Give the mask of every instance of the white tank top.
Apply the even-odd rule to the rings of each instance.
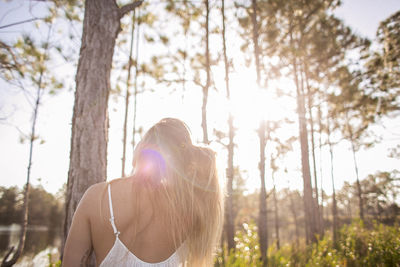
[[[110,221],[116,238],[113,246],[99,266],[100,267],[116,266],[123,267],[173,267],[184,266],[183,262],[180,258],[178,251],[184,248],[184,244],[177,250],[167,259],[161,262],[155,263],[151,263],[145,262],[141,260],[130,251],[123,243],[119,238],[120,233],[117,229],[114,219],[112,203],[110,185],[109,183],[108,188],[109,203],[110,213]]]

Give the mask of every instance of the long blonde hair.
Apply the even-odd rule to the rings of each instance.
[[[184,250],[180,251],[180,255],[189,266],[211,266],[213,262],[213,255],[221,234],[223,222],[223,193],[217,173],[215,153],[211,149],[192,145],[188,126],[178,119],[170,118],[165,118],[150,128],[136,148],[134,154],[135,191],[146,190],[151,190],[153,194],[152,204],[156,207],[163,207],[163,212],[166,227],[172,230],[171,234],[177,247],[184,243]]]

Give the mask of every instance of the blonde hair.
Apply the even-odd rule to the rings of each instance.
[[[185,123],[177,119],[165,118],[149,129],[135,150],[133,163],[135,176],[135,191],[140,191],[135,195],[139,196],[141,190],[149,190],[153,192],[152,207],[162,207],[163,218],[167,227],[172,230],[171,234],[177,248],[180,244],[184,244],[184,248],[179,254],[189,266],[209,266],[213,265],[214,252],[220,237],[223,224],[223,193],[217,173],[215,153],[209,148],[194,146],[191,141],[189,129]]]

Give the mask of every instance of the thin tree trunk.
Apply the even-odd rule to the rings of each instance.
[[[28,212],[29,202],[30,180],[31,168],[32,164],[33,154],[33,146],[35,139],[36,125],[41,96],[43,71],[41,71],[40,74],[35,104],[31,129],[29,156],[27,171],[27,177],[25,186],[24,190],[23,205],[23,212],[22,227],[20,235],[17,249],[13,256],[9,261],[7,260],[9,256],[14,250],[13,246],[6,255],[2,262],[2,267],[13,266],[16,262],[20,256],[24,248],[28,223]]]
[[[315,212],[317,227],[319,233],[322,234],[320,223],[320,219],[319,198],[318,192],[317,173],[316,161],[315,150],[314,127],[314,123],[312,111],[312,100],[308,74],[308,67],[306,63],[304,65],[305,82],[306,84],[307,93],[306,91],[307,97],[307,104],[309,116],[310,133],[311,141],[311,148],[313,164],[314,181],[315,189],[314,187],[315,199]]]
[[[266,193],[265,180],[265,148],[266,144],[265,131],[265,123],[263,120],[260,124],[259,132],[260,148],[260,161],[259,166],[260,172],[261,186],[259,200],[259,207],[258,230],[260,243],[261,257],[262,262],[263,266],[267,266],[268,262],[267,254],[268,246],[267,212]],[[257,10],[257,4],[256,0],[252,0],[252,13],[251,17],[253,29],[253,37],[254,53],[256,69],[257,79],[257,85],[260,86],[261,80],[260,52],[258,42],[258,33]]]
[[[346,122],[349,134],[349,140],[351,144],[353,159],[355,169],[356,177],[357,192],[359,201],[359,213],[361,220],[364,220],[364,208],[362,195],[362,191],[360,183],[359,176],[358,167],[356,157],[356,151],[354,143],[354,137],[352,129],[349,122],[348,113],[346,109],[345,113],[346,117]]]
[[[135,136],[136,138],[136,127],[137,109],[137,105],[138,87],[139,63],[139,47],[140,41],[139,43],[140,33],[140,7],[138,10],[136,37],[136,54],[135,67],[134,92],[134,106],[133,117],[134,115],[133,122],[133,128],[132,133],[133,131],[132,142],[132,146],[133,150],[135,149],[136,141]]]
[[[293,217],[295,225],[296,242],[297,246],[299,246],[299,237],[300,239],[298,227],[299,223],[298,222],[296,209],[295,207],[293,198],[291,194],[289,194],[290,202],[290,207]]]
[[[121,177],[125,177],[125,173],[126,153],[127,129],[128,113],[129,108],[130,88],[131,69],[133,58],[132,60],[133,43],[134,39],[135,21],[135,13],[134,11],[132,18],[131,38],[130,45],[128,64],[128,73],[126,82],[126,86],[125,107],[124,121],[123,132],[123,145],[122,162],[122,166]]]
[[[356,174],[356,178],[357,190],[359,201],[359,213],[361,220],[364,220],[364,209],[363,202],[361,185],[360,183],[358,171],[358,167],[356,157],[356,151],[354,146],[354,142],[355,141],[351,140],[352,151],[354,164]]]
[[[274,212],[275,228],[276,240],[277,248],[279,251],[280,247],[280,243],[279,226],[279,215],[277,202],[276,191],[276,187],[275,182],[274,173],[272,173],[273,185],[273,189],[274,207]]]
[[[330,140],[330,127],[329,116],[327,116],[327,141],[329,146],[331,163],[331,172],[332,192],[332,205],[333,223],[332,228],[333,236],[333,240],[334,244],[336,244],[337,238],[337,228],[338,230],[337,222],[338,224],[337,217],[337,206],[335,190],[334,176],[333,167],[333,149],[332,144]]]
[[[311,179],[309,163],[309,156],[308,143],[306,122],[305,115],[305,105],[304,96],[301,91],[300,86],[298,79],[297,64],[294,58],[293,65],[295,82],[297,89],[297,108],[299,124],[299,134],[301,149],[301,157],[303,178],[304,198],[305,218],[307,231],[307,241],[315,242],[316,240],[317,228],[315,220],[314,209],[314,201],[312,195]]]
[[[62,251],[72,221],[73,215],[82,196],[90,185],[106,180],[107,149],[108,131],[108,116],[107,111],[110,86],[110,74],[116,38],[120,30],[120,18],[141,4],[141,0],[119,8],[114,0],[86,0],[85,5],[85,12],[83,25],[82,41],[76,79],[76,85],[74,109],[72,123],[72,129],[70,159],[66,197],[66,210]]]
[[[37,87],[36,96],[31,128],[30,143],[28,164],[27,171],[27,177],[25,186],[24,190],[23,203],[23,216],[21,224],[22,226],[19,239],[18,246],[12,258],[8,260],[9,257],[14,250],[14,246],[6,253],[1,265],[2,267],[6,267],[13,266],[17,261],[21,255],[23,251],[25,245],[26,235],[28,225],[29,205],[30,182],[31,170],[33,158],[33,147],[35,139],[36,129],[36,125],[38,117],[39,108],[41,101],[43,83],[43,79],[44,71],[41,67],[39,73],[39,78],[37,83]],[[48,54],[49,42],[52,29],[52,25],[50,25],[48,32],[46,41],[47,45],[44,54],[45,54],[43,58],[46,58],[47,54]],[[39,64],[44,64],[44,62],[40,62]]]
[[[324,223],[324,205],[323,207],[324,200],[323,185],[322,164],[322,112],[320,106],[318,106],[318,113],[319,133],[319,144],[320,162],[319,166],[320,176],[320,184],[321,196],[320,215],[320,219],[321,233],[324,233],[325,226]]]
[[[316,242],[317,241],[316,237],[317,231],[316,219],[314,211],[314,202],[312,194],[311,178],[309,162],[308,136],[307,131],[305,113],[305,103],[304,94],[301,92],[304,91],[300,86],[304,86],[299,84],[299,73],[297,69],[297,60],[296,55],[293,55],[292,61],[293,73],[294,78],[296,87],[297,99],[297,107],[299,126],[299,136],[301,148],[301,158],[303,179],[304,207],[305,211],[306,233],[306,241]],[[292,34],[292,29],[289,33],[291,47],[295,47],[294,44]],[[290,22],[290,30],[291,28],[291,24]]]
[[[259,239],[260,243],[260,247],[263,266],[267,266],[267,260],[268,240],[267,217],[266,189],[265,182],[265,149],[266,143],[265,130],[266,132],[265,126],[265,122],[261,122],[258,132],[260,143],[260,161],[259,165],[261,185],[260,189],[259,206],[258,229]]]
[[[206,11],[206,20],[205,24],[206,34],[205,38],[206,46],[205,52],[206,66],[206,84],[203,88],[203,93],[202,114],[202,121],[203,137],[203,141],[204,145],[209,143],[207,126],[207,109],[208,93],[211,82],[210,64],[209,43],[209,2],[210,1],[206,0],[203,2],[205,3]]]
[[[227,177],[228,183],[227,193],[226,223],[226,231],[228,243],[228,247],[229,251],[235,248],[234,235],[234,226],[233,203],[233,196],[232,194],[233,190],[232,186],[233,182],[233,168],[234,146],[234,138],[233,117],[230,111],[228,119],[229,136],[228,153],[228,162]],[[222,31],[223,49],[225,72],[225,80],[226,92],[228,101],[230,101],[229,71],[229,64],[227,54],[226,40],[225,15],[225,2],[226,1],[222,0],[222,6],[221,10],[222,14]]]
[[[252,10],[253,12],[251,17],[252,21],[253,29],[253,42],[254,48],[255,60],[257,76],[257,85],[260,86],[261,82],[261,75],[260,56],[260,51],[258,42],[258,38],[259,34],[258,31],[257,12],[257,4],[256,0],[252,0]]]

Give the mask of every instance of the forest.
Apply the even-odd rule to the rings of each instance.
[[[393,9],[391,14],[381,20],[373,38],[361,35],[335,14],[347,0],[163,0],[126,1],[122,0],[50,0],[40,1],[28,0],[11,8],[2,2],[5,12],[0,20],[0,78],[1,84],[0,121],[2,140],[7,128],[18,143],[3,142],[2,159],[7,160],[23,148],[23,160],[18,161],[18,172],[7,162],[0,166],[4,172],[0,186],[0,226],[21,225],[18,242],[0,253],[2,266],[17,266],[23,254],[29,226],[42,226],[59,231],[61,253],[76,208],[86,190],[93,184],[130,175],[133,150],[148,128],[163,117],[178,117],[188,124],[196,143],[210,147],[217,152],[219,175],[225,186],[224,227],[213,266],[400,266],[400,137],[399,127],[400,99],[400,10]],[[62,263],[58,252],[47,259],[48,266],[58,266]],[[15,10],[24,10],[30,17],[10,18]],[[23,176],[17,186],[9,172]],[[19,96],[19,103],[13,103],[11,96]],[[58,188],[48,189],[53,182]]]

